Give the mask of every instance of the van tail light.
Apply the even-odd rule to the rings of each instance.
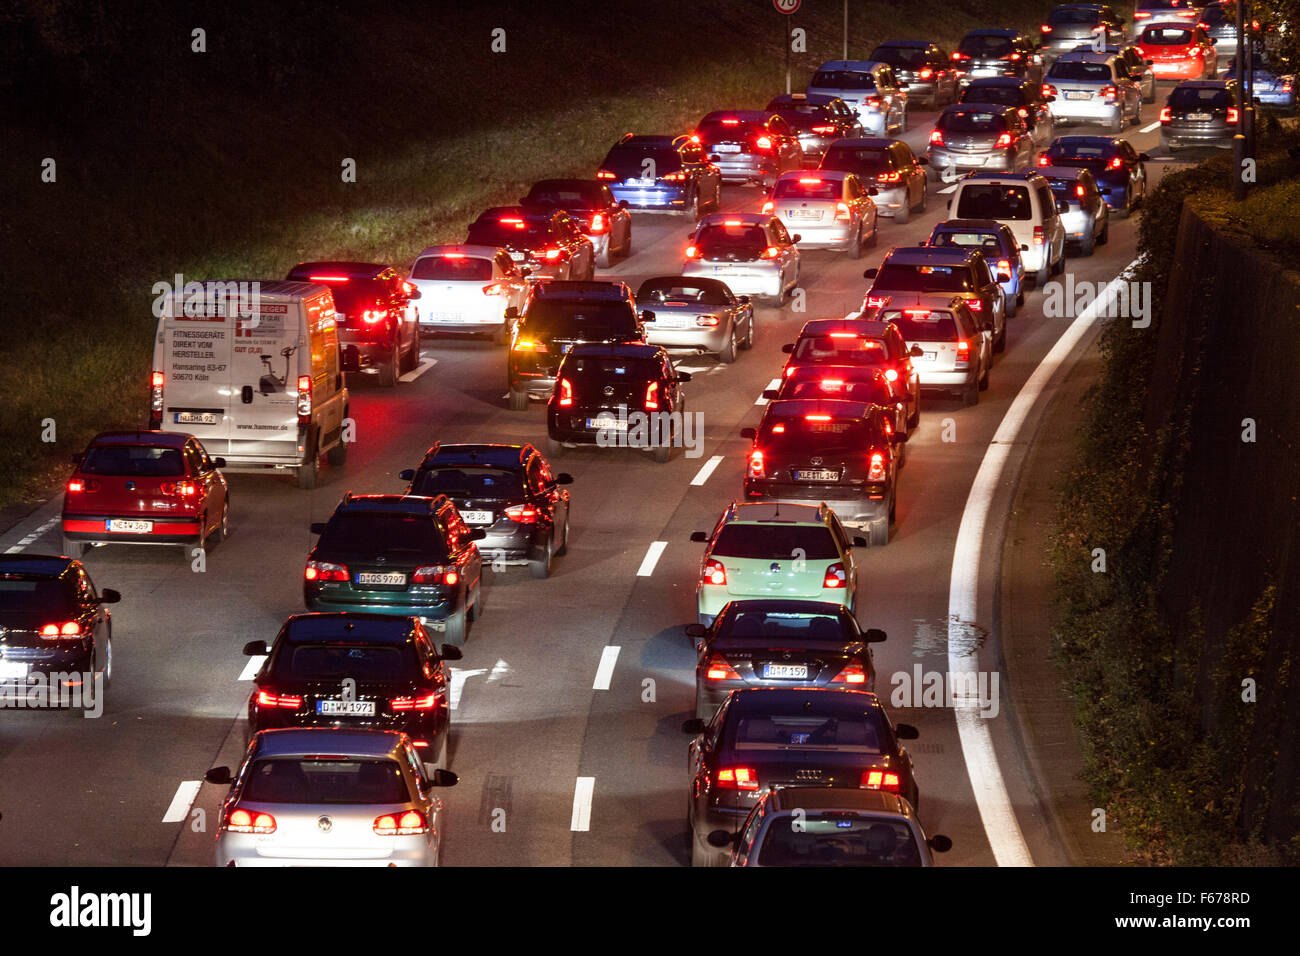
[[[761,209],[761,214],[773,214],[775,206],[773,200],[765,201]]]
[[[1236,124],[1239,120],[1239,113],[1237,108],[1233,107],[1227,107],[1226,123],[1231,124]]]
[[[772,141],[770,137],[766,136],[759,136],[755,141],[755,148],[761,151],[768,151],[772,149]]]
[[[757,771],[752,768],[742,767],[720,769],[717,774],[716,781],[717,786],[722,789],[736,789],[748,791],[756,791],[759,787]]]
[[[394,698],[389,701],[389,708],[394,711],[424,711],[436,709],[442,702],[442,695],[438,690],[432,690],[420,696],[411,696]]]
[[[1076,184],[1075,193],[1077,198],[1083,198],[1085,195],[1085,187],[1081,184]]]
[[[1033,243],[1040,246],[1044,244],[1045,238],[1042,226],[1034,226]]]
[[[819,125],[811,128],[811,132],[821,135],[832,135],[837,132],[837,127],[834,125]]]
[[[835,217],[837,221],[851,221],[851,211],[848,205],[843,202],[837,202],[836,207],[836,215]]]
[[[412,574],[412,583],[421,584],[433,584],[451,586],[455,586],[459,581],[460,576],[456,570],[437,566],[420,566]]]
[[[1004,132],[998,138],[995,144],[995,148],[1009,148],[1012,144],[1012,138],[1010,133]]]
[[[40,629],[40,636],[44,639],[62,639],[79,638],[81,634],[80,622],[72,621],[67,622],[46,624]]]
[[[761,257],[767,259],[774,259],[778,257],[780,253],[779,247],[769,246],[763,252]]]
[[[67,484],[66,489],[68,493],[94,493],[99,491],[101,487],[101,482],[97,479],[73,478]]]
[[[309,560],[306,565],[304,575],[305,581],[348,581],[349,573],[345,565]]]
[[[699,247],[692,245],[686,247],[684,255],[688,259],[701,259],[703,254]]]
[[[867,675],[860,661],[856,659],[851,659],[837,675],[831,679],[830,683],[853,684],[865,684]]]
[[[1160,110],[1159,119],[1160,123],[1168,123],[1172,121],[1172,112],[1170,107],[1166,106]]]
[[[196,482],[185,480],[177,482],[167,482],[161,483],[159,487],[160,493],[166,496],[188,498],[198,496],[198,486]]]
[[[842,562],[835,562],[826,569],[824,580],[822,585],[824,589],[843,589],[847,587],[847,579],[846,570]]]
[[[944,146],[944,140],[942,130],[936,128],[931,132],[929,140],[929,145],[934,146]]]
[[[957,350],[956,365],[959,367],[964,367],[968,365],[970,356],[970,343],[966,340],[959,340],[957,343]]]
[[[725,569],[722,563],[715,559],[710,559],[705,562],[702,573],[702,584],[724,586],[727,584],[726,578]]]
[[[567,378],[561,378],[559,384],[559,392],[558,405],[562,407],[570,407],[574,404],[572,386],[570,382]]]
[[[429,831],[429,823],[424,813],[419,810],[412,809],[397,813],[382,814],[374,820],[372,827],[374,833],[383,836],[394,836],[423,834]]]
[[[590,232],[593,234],[602,234],[608,230],[608,225],[604,213],[597,211],[592,216],[590,226]]]
[[[750,453],[748,461],[748,469],[747,473],[749,477],[761,479],[765,477],[765,465],[763,453],[760,449],[753,449]]]
[[[885,456],[883,452],[876,450],[872,450],[869,455],[867,480],[870,482],[881,482],[886,481],[888,476],[885,461]]]
[[[256,706],[277,709],[297,710],[303,704],[303,697],[299,695],[289,695],[279,694],[273,690],[260,689],[256,695]]]
[[[1101,89],[1100,93],[1107,101],[1112,102],[1115,100],[1118,94],[1118,89],[1113,85],[1107,85]]]
[[[152,371],[150,382],[150,429],[157,430],[161,428],[163,409],[163,388],[166,375],[161,371]]]
[[[721,654],[713,653],[707,663],[706,668],[706,679],[711,680],[740,680],[741,676]]]
[[[602,169],[597,171],[596,178],[602,180],[612,180],[616,179],[615,174],[608,170]]]
[[[298,425],[303,426],[309,425],[312,411],[312,389],[313,385],[311,376],[303,375],[298,377],[298,390],[297,403]]]
[[[658,410],[660,406],[659,397],[659,382],[652,381],[647,384],[644,402],[644,406],[647,411],[653,411]]]
[[[242,833],[269,834],[275,832],[277,825],[274,817],[270,814],[262,812],[253,813],[243,809],[234,809],[228,816],[223,826],[227,831]]]
[[[539,511],[535,506],[528,504],[512,505],[504,509],[504,514],[508,519],[521,524],[534,524],[538,521]]]
[[[512,346],[512,351],[523,352],[547,353],[549,351],[545,342],[524,338],[518,338]]]
[[[883,769],[873,768],[862,773],[860,786],[867,789],[880,790],[891,793],[901,793],[901,782],[900,775],[893,771]]]

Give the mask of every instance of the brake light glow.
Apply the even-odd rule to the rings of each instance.
[[[805,420],[819,422],[827,422],[832,420],[830,415],[818,414],[805,414]]]
[[[304,575],[306,581],[348,581],[349,573],[345,565],[309,560],[306,565]]]
[[[230,813],[224,828],[232,832],[266,834],[274,833],[277,825],[273,816],[263,812],[258,812],[255,816],[248,811],[241,809],[236,809]]]
[[[953,61],[958,61],[967,60],[971,59],[970,55],[965,54],[960,52],[954,52],[951,57]]]
[[[817,177],[802,177],[797,181],[801,184],[808,185],[820,185],[823,181]]]
[[[886,380],[892,382],[896,381],[898,378],[898,373],[896,369],[892,368],[887,368],[884,373]]]
[[[94,493],[100,490],[101,484],[98,479],[92,479],[76,478],[69,481],[67,485],[67,491],[70,493]]]
[[[956,362],[959,366],[963,364],[968,364],[970,355],[969,352],[969,342],[965,340],[959,340],[957,343],[957,355]]]
[[[376,818],[372,826],[374,833],[384,836],[413,835],[425,833],[429,828],[428,822],[425,816],[421,811],[412,809],[405,811],[400,814],[383,814]]]
[[[865,299],[864,308],[884,308],[891,299],[888,297],[878,297],[868,295]]]
[[[711,328],[716,327],[721,323],[717,315],[709,314],[707,315],[701,315],[696,317],[695,322],[696,326],[702,328]]]
[[[662,180],[670,182],[684,182],[689,177],[685,171],[675,171],[677,172],[668,173],[660,177]]]
[[[362,314],[363,321],[367,324],[374,324],[386,318],[389,314],[387,310],[377,309],[375,310],[365,310]]]
[[[762,214],[770,214],[774,212],[774,201],[768,199],[763,205],[761,211]]]
[[[160,429],[163,410],[163,388],[165,377],[163,372],[153,370],[150,381],[150,429]]]
[[[878,790],[894,793],[901,793],[901,783],[900,776],[896,772],[879,769],[872,769],[863,772],[861,780],[861,787],[869,789]]]
[[[442,694],[436,690],[417,697],[400,697],[391,699],[389,703],[390,708],[394,711],[432,710],[437,708],[441,702]]]
[[[1042,226],[1035,226],[1034,228],[1033,241],[1034,245],[1043,245],[1045,240]]]
[[[772,147],[772,141],[770,137],[766,136],[759,136],[755,142],[755,147],[760,150],[770,150]]]
[[[327,275],[313,275],[309,277],[309,281],[316,282],[336,282],[345,283],[350,281],[350,277],[345,276]]]
[[[1042,33],[1051,33],[1053,30],[1052,26],[1047,24],[1043,24],[1040,28]]]
[[[869,455],[867,480],[873,482],[879,482],[887,480],[887,471],[885,465],[885,461],[884,454],[879,451],[872,451]]]
[[[1004,132],[998,138],[995,144],[995,148],[1009,148],[1012,144],[1012,139],[1010,133]]]
[[[567,378],[560,378],[558,405],[562,407],[569,407],[573,405],[573,399],[572,386],[570,382]]]
[[[1239,120],[1239,116],[1238,109],[1234,107],[1228,107],[1227,110],[1226,122],[1229,124],[1236,124]]]
[[[42,627],[40,633],[41,637],[47,639],[72,638],[80,637],[81,629],[79,622],[73,621],[47,624]]]
[[[647,411],[658,410],[660,405],[659,398],[659,382],[652,381],[647,384],[644,402],[644,406]]]
[[[1039,156],[1038,161],[1038,165],[1045,167],[1051,165],[1051,160],[1048,156],[1044,154]]]
[[[270,690],[258,690],[256,697],[256,704],[261,707],[296,710],[302,705],[303,699],[301,695],[282,695]]]
[[[1161,109],[1159,116],[1159,121],[1162,123],[1168,123],[1172,121],[1172,112],[1170,107],[1166,106]]]
[[[297,412],[299,425],[309,425],[312,408],[312,377],[307,375],[298,376]]]
[[[936,128],[931,132],[929,140],[929,144],[933,146],[944,146],[944,140],[942,131]]]
[[[736,789],[750,791],[756,791],[759,787],[757,771],[752,768],[739,767],[719,769],[717,776],[717,787],[727,789]]]
[[[738,227],[744,224],[741,221],[737,219],[735,220],[724,220],[724,227]]]
[[[685,250],[685,258],[690,259],[697,259],[702,258],[702,253],[696,245],[688,245]]]
[[[862,684],[866,683],[866,674],[860,661],[854,659],[849,661],[839,673],[829,683]]]
[[[499,220],[500,224],[509,225],[513,225],[518,229],[523,229],[525,226],[524,220],[518,218],[508,217],[504,217]]]
[[[749,455],[748,464],[748,476],[752,478],[757,478],[761,479],[765,477],[765,466],[763,452],[758,449],[752,449]]]
[[[836,215],[835,217],[837,221],[851,221],[851,211],[848,205],[843,202],[837,202],[836,207]]]
[[[1044,97],[1057,95],[1057,90],[1053,85],[1044,83],[1042,87],[1042,96]]]
[[[616,177],[614,173],[603,169],[596,172],[596,179],[607,180],[614,180]]]
[[[517,523],[526,524],[532,524],[536,523],[540,512],[535,506],[527,504],[520,504],[507,507],[503,510],[507,518]]]
[[[739,126],[739,119],[730,118],[721,120],[722,125],[731,126]]]
[[[176,482],[167,482],[161,483],[159,487],[160,493],[166,496],[179,497],[196,497],[198,493],[198,487],[197,483],[187,480]]]
[[[741,680],[740,674],[720,654],[714,653],[707,662],[706,675],[707,680]]]
[[[918,72],[919,79],[924,80],[928,80],[934,75],[934,71],[929,67],[925,67]]]
[[[821,135],[831,135],[837,132],[837,127],[833,125],[822,125],[812,127],[811,132]]]
[[[1009,259],[999,259],[996,265],[996,271],[1009,273],[1013,270]]]
[[[606,231],[608,227],[603,213],[598,211],[592,215],[590,230],[593,234],[600,234]]]
[[[450,586],[456,585],[459,580],[459,573],[453,569],[445,569],[439,566],[420,566],[412,573],[412,583],[423,584],[440,584]]]
[[[727,582],[726,579],[725,569],[722,563],[715,559],[710,559],[705,562],[702,573],[702,583],[708,585],[725,586]]]
[[[762,252],[762,258],[770,259],[774,259],[778,257],[780,253],[780,249],[774,246],[769,246]]]
[[[901,182],[902,178],[902,171],[890,171],[890,172],[878,174],[876,178],[877,182],[891,183],[892,182]]]
[[[1108,101],[1114,101],[1118,94],[1117,86],[1111,85],[1107,85],[1101,89],[1100,93]]]
[[[544,250],[544,258],[549,261],[558,259],[562,253],[561,249],[554,247],[550,247]]]
[[[836,379],[822,379],[820,383],[821,387],[828,390],[839,389],[844,386],[844,380]]]
[[[822,585],[824,589],[843,589],[847,587],[847,581],[846,570],[842,562],[835,562],[827,568]]]
[[[512,351],[546,353],[549,351],[545,342],[524,338],[518,338],[512,347]]]
[[[446,252],[448,253],[443,253],[442,258],[451,259],[462,259],[466,258],[466,254],[457,252]]]

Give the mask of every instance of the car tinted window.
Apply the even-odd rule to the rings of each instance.
[[[563,186],[553,185],[549,186],[535,185],[526,196],[527,204],[568,209],[573,208],[597,208],[603,205],[600,184],[594,182],[587,184],[568,184]]]
[[[724,291],[719,286],[694,284],[690,279],[666,279],[661,281],[648,280],[639,287],[636,297],[638,302],[660,304],[686,306],[700,304],[712,306],[725,306],[730,304]]]
[[[264,758],[254,761],[247,773],[241,800],[256,803],[297,804],[399,804],[408,802],[410,798],[405,781],[395,761],[387,759],[360,759]]]
[[[185,464],[181,451],[177,449],[134,445],[97,445],[87,451],[80,467],[82,473],[109,476],[177,476],[185,474]]]
[[[1180,87],[1171,92],[1167,104],[1172,108],[1203,109],[1227,108],[1232,102],[1230,94],[1225,89]]]
[[[271,677],[290,680],[352,678],[357,681],[392,681],[412,679],[418,676],[419,666],[414,650],[411,646],[312,644],[297,645],[285,643],[276,653],[272,663]]]
[[[973,291],[970,268],[966,266],[942,266],[914,265],[886,262],[879,271],[872,289],[905,292],[960,292]],[[982,216],[974,218],[991,218]]]
[[[56,616],[70,611],[75,606],[76,584],[70,580],[64,581],[17,574],[0,574],[0,612],[37,612]]]
[[[570,356],[563,364],[563,375],[577,379],[596,379],[614,382],[620,381],[643,382],[658,379],[662,364],[656,359],[648,359],[601,356]]]
[[[822,526],[807,526],[784,524],[743,524],[731,523],[722,528],[711,552],[712,556],[742,559],[775,560],[789,560],[797,549],[801,549],[806,560],[833,560],[841,557],[829,530]]]
[[[938,124],[939,128],[948,132],[1002,132],[1006,127],[1004,115],[1000,112],[975,109],[945,112],[940,118]]]
[[[875,80],[872,74],[862,72],[842,70],[818,70],[814,76],[809,87],[855,91],[876,89]]]
[[[1048,74],[1049,78],[1063,80],[1106,82],[1112,78],[1111,69],[1107,64],[1078,61],[1059,60],[1053,64]]]
[[[855,365],[884,363],[886,359],[884,345],[878,341],[850,334],[840,335],[821,334],[802,336],[797,343],[793,356],[796,362],[809,363]]]
[[[854,699],[843,699],[834,694],[812,695],[786,707],[774,701],[766,702],[762,712],[737,714],[733,708],[726,730],[724,745],[738,751],[767,751],[771,752],[816,750],[867,753],[880,753],[887,738],[879,711]]]
[[[525,320],[528,331],[534,335],[567,337],[594,342],[631,338],[637,333],[637,320],[630,306],[623,302],[600,302],[562,301],[539,299],[527,311]]]
[[[1176,46],[1187,45],[1192,42],[1193,34],[1190,29],[1178,27],[1148,27],[1143,33],[1139,41],[1142,45],[1159,46]]]
[[[737,610],[733,609],[720,624],[713,642],[713,647],[744,646],[759,641],[794,642],[799,645],[814,643],[831,643],[839,645],[860,639],[850,624],[836,613],[815,613],[761,610]]]
[[[1022,94],[1020,88],[1004,86],[970,86],[962,96],[962,102],[969,103],[985,103],[1009,106],[1020,106],[1022,102]]]
[[[776,817],[766,830],[758,851],[757,864],[764,867],[829,866],[877,866],[908,867],[921,865],[921,856],[909,826],[903,820],[878,818],[850,812],[844,813],[812,811],[801,817],[802,826],[796,828],[784,817]]]
[[[700,251],[706,255],[732,252],[750,254],[755,254],[767,247],[767,237],[762,227],[755,225],[725,226],[718,225],[711,225],[704,228],[699,235],[695,244]]]
[[[762,425],[758,440],[760,446],[766,450],[786,452],[823,451],[828,453],[849,452],[866,449],[873,441],[871,431],[864,420],[837,418],[831,415],[807,416],[772,416]]]
[[[653,170],[655,177],[678,171],[681,167],[681,157],[675,149],[668,147],[629,146],[616,147],[608,153],[602,168],[614,173],[618,179],[639,178],[643,176],[647,167]]]
[[[1074,8],[1056,8],[1049,14],[1048,23],[1052,25],[1063,25],[1070,24],[1093,25],[1097,23],[1100,17],[1100,11]]]
[[[795,178],[783,178],[776,185],[773,198],[780,199],[796,198],[806,200],[839,200],[842,194],[842,185],[838,179],[825,179],[812,175]]]
[[[962,232],[945,230],[936,232],[931,238],[929,245],[941,248],[947,247],[974,248],[986,250],[986,255],[993,253],[1000,254],[1001,246],[998,235],[990,232]]]
[[[882,317],[894,322],[899,328],[905,340],[912,342],[955,342],[958,338],[958,330],[952,312],[933,312],[896,310],[882,313]]]
[[[870,177],[891,170],[890,152],[884,148],[860,148],[832,146],[825,155],[821,164],[822,169],[852,172],[856,174]]]
[[[415,261],[411,274],[411,279],[446,281],[489,281],[493,275],[492,260],[466,256],[457,257],[437,256],[426,256]]]
[[[330,521],[318,544],[318,550],[336,553],[353,553],[368,554],[404,552],[426,556],[433,560],[445,559],[446,547],[434,520],[427,516],[357,512],[337,513]]]
[[[994,35],[969,35],[963,38],[959,46],[959,51],[971,56],[1001,56],[1012,52],[1012,41],[1009,37]]]
[[[521,496],[523,492],[518,472],[508,470],[464,465],[458,466],[438,467],[420,471],[413,483],[412,494],[427,496],[445,495],[451,498],[505,498]]]
[[[1028,186],[972,183],[962,186],[955,218],[971,219],[1028,220],[1034,218]]]
[[[880,46],[872,53],[870,59],[888,64],[893,67],[906,69],[925,65],[929,59],[929,54],[926,49],[913,47],[900,47]]]

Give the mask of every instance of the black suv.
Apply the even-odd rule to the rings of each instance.
[[[977,29],[968,32],[960,42],[953,58],[963,85],[973,79],[985,76],[1014,76],[1036,83],[1041,83],[1043,74],[1042,59],[1034,42],[1021,32],[1013,29]]]
[[[372,614],[332,613],[294,615],[283,624],[271,647],[259,640],[244,645],[245,656],[267,656],[256,676],[248,704],[248,738],[265,729],[314,727],[406,732],[428,765],[447,767],[450,720],[450,672],[444,662],[462,659],[460,649],[445,644],[439,652],[418,618]]]
[[[418,312],[408,303],[420,298],[421,293],[404,280],[394,268],[380,264],[343,261],[302,262],[289,272],[287,280],[320,283],[331,289],[334,299],[342,368],[349,373],[372,367],[378,374],[380,385],[394,387],[399,375],[418,366],[420,354]]]
[[[570,279],[592,279],[596,266],[594,245],[574,219],[563,210],[544,207],[490,207],[468,226],[467,245],[482,245],[506,248],[517,267],[528,267],[533,278]]]
[[[119,592],[109,589],[97,592],[81,561],[62,556],[0,555],[0,687],[12,688],[21,696],[32,678],[57,672],[86,674],[102,672],[104,688],[109,684],[112,669],[111,620],[103,605],[119,602]]]
[[[521,205],[540,208],[564,210],[591,241],[595,250],[596,264],[601,268],[608,268],[615,256],[625,257],[631,253],[631,218],[626,200],[617,200],[606,184],[596,179],[546,179],[534,184],[526,196],[520,198]]]
[[[894,409],[856,401],[817,399],[775,400],[768,405],[758,429],[744,428],[740,437],[753,439],[744,481],[746,500],[770,499],[825,502],[845,526],[869,530],[871,545],[888,544],[890,526],[895,522],[899,447],[908,437],[891,426]]]
[[[1231,149],[1233,139],[1239,128],[1239,106],[1240,98],[1238,84],[1232,80],[1199,80],[1180,82],[1170,93],[1159,117],[1161,125],[1161,141],[1171,153],[1189,146],[1211,146]]]
[[[957,93],[957,73],[952,59],[935,43],[922,40],[907,41],[890,41],[877,46],[867,59],[886,63],[892,67],[895,78],[901,83],[907,84],[909,106],[924,106],[935,108],[955,101]]]
[[[962,93],[961,104],[989,104],[1015,107],[1036,141],[1041,143],[1051,140],[1054,128],[1052,115],[1048,104],[1055,101],[1055,96],[1044,96],[1042,84],[1036,84],[1013,77],[991,77],[973,80]]]
[[[409,482],[407,495],[448,496],[456,505],[467,526],[485,531],[477,547],[496,570],[507,564],[527,564],[534,578],[546,578],[550,573],[552,557],[562,555],[567,549],[570,513],[570,492],[559,487],[573,483],[570,474],[553,474],[549,464],[533,445],[483,444],[438,444],[433,445],[426,453],[418,468],[403,470],[398,477]]]
[[[645,343],[645,332],[631,289],[622,282],[553,282],[535,284],[531,289],[522,314],[518,316],[513,309],[506,309],[506,319],[517,320],[507,360],[509,407],[514,410],[526,410],[530,396],[548,397],[554,385],[560,363],[565,353],[576,344]]]
[[[548,407],[548,451],[554,458],[563,454],[567,445],[590,444],[617,447],[635,447],[651,451],[656,462],[668,462],[674,442],[680,442],[686,400],[679,384],[690,381],[690,374],[675,372],[666,350],[662,346],[634,344],[630,345],[577,345],[564,357]]]
[[[304,599],[308,611],[372,612],[419,617],[423,623],[434,623],[452,644],[464,645],[469,621],[476,619],[482,604],[482,559],[475,542],[486,537],[482,529],[470,530],[451,501],[446,496],[356,495],[348,493],[327,522],[312,523],[311,532],[321,537],[309,554],[304,573]]]

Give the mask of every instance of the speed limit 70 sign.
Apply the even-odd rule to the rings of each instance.
[[[773,0],[773,4],[777,12],[788,15],[796,13],[801,5],[801,0]]]

